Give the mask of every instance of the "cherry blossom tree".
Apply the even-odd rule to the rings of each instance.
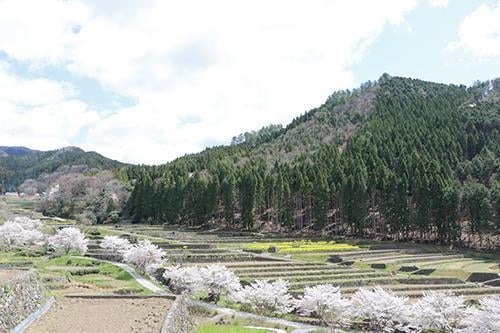
[[[123,255],[126,251],[130,249],[131,245],[129,241],[127,239],[121,238],[117,236],[105,236],[103,240],[101,241],[100,246],[101,248],[110,250],[112,252],[123,256]]]
[[[195,293],[202,288],[202,278],[200,273],[200,269],[196,266],[186,266],[182,267],[177,265],[175,266],[167,267],[163,275],[164,278],[169,281],[169,284],[172,290],[179,293],[185,291],[191,293]]]
[[[69,252],[73,250],[84,254],[87,250],[88,243],[88,239],[84,235],[78,228],[72,227],[68,227],[57,231],[56,235],[49,238],[49,244],[56,249],[62,249],[66,255],[70,253]]]
[[[0,226],[0,244],[3,244],[9,247],[13,245],[30,245],[39,244],[43,243],[44,235],[37,229],[41,227],[42,223],[38,220],[33,220],[27,217],[17,217],[12,221],[8,221],[1,225]]]
[[[38,219],[32,219],[28,217],[24,216],[18,216],[14,218],[14,222],[20,224],[25,230],[29,230],[38,229],[44,224]]]
[[[20,236],[19,241],[22,245],[40,245],[44,243],[45,237],[43,233],[38,230],[34,229],[24,229]]]
[[[185,267],[175,266],[166,269],[163,276],[164,278],[169,280],[173,288],[178,291],[184,290],[193,293],[206,292],[210,301],[217,302],[221,295],[231,295],[238,291],[241,287],[239,279],[234,273],[222,265],[209,265],[205,266],[189,266]]]
[[[411,309],[414,316],[413,323],[417,326],[424,330],[437,330],[441,332],[453,332],[460,327],[460,323],[466,315],[464,298],[461,296],[456,296],[449,292],[426,291],[420,299],[413,305]]]
[[[484,333],[495,333],[500,332],[500,296],[488,296],[479,300],[479,308],[472,307],[467,310],[466,314],[461,323],[464,328],[459,330],[460,333],[475,333],[479,332]]]
[[[294,302],[293,298],[288,291],[288,282],[279,278],[278,280],[271,282],[264,280],[257,280],[249,285],[244,287],[233,295],[234,300],[248,307],[258,314],[285,314],[291,312],[294,308],[293,304]]]
[[[21,240],[20,236],[24,231],[23,227],[19,224],[14,222],[8,221],[1,225],[0,226],[0,242],[8,247],[13,246],[11,245],[19,244],[20,238]]]
[[[342,296],[338,288],[330,284],[324,284],[305,288],[303,297],[297,300],[297,306],[301,314],[306,315],[313,315],[319,318],[322,322],[328,326],[333,327],[347,324],[349,316],[349,312],[351,307],[351,302]]]
[[[148,240],[143,240],[132,246],[127,250],[123,253],[123,257],[126,262],[135,266],[143,273],[151,274],[164,263],[165,252],[157,246],[153,244]]]
[[[401,329],[406,326],[409,321],[409,317],[408,298],[398,296],[391,291],[382,288],[378,286],[373,288],[361,288],[355,293],[351,299],[352,304],[351,311],[351,316],[362,319],[367,320],[372,331],[379,332],[391,332],[397,329]]]
[[[226,294],[231,295],[238,291],[241,287],[239,278],[233,272],[222,265],[208,265],[200,268],[200,273],[202,281],[201,285],[203,290],[207,292],[209,296],[209,300],[217,302],[222,294]]]

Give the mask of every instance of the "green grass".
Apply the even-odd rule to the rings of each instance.
[[[132,290],[140,294],[150,294],[151,292],[145,289],[126,271],[114,265],[87,258],[68,256],[62,256],[47,260],[42,257],[29,257],[21,255],[16,252],[0,252],[0,263],[19,262],[28,262],[27,267],[35,267],[43,277],[67,277],[71,282],[79,284],[92,285],[99,288],[108,289],[113,291],[128,290]]]
[[[307,253],[303,254],[293,254],[290,259],[310,262],[325,262],[330,258],[330,254],[312,253]]]
[[[36,201],[26,199],[18,198],[10,198],[5,200],[8,205],[14,206],[18,208],[31,210],[35,210],[37,203]]]
[[[198,333],[266,333],[270,332],[269,330],[259,329],[247,328],[242,326],[230,325],[222,325],[204,324],[198,328],[193,332]]]

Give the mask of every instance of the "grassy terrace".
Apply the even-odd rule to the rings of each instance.
[[[180,251],[168,250],[171,259],[183,258],[187,263],[222,263],[234,271],[245,284],[258,279],[274,280],[281,278],[289,281],[291,292],[300,294],[305,287],[325,283],[330,283],[340,286],[342,291],[348,295],[356,291],[358,287],[379,285],[392,290],[398,294],[416,298],[426,290],[448,290],[464,295],[468,298],[475,298],[488,294],[500,294],[500,288],[466,281],[473,272],[492,272],[500,273],[500,259],[495,255],[485,256],[469,251],[452,251],[444,247],[415,244],[403,244],[357,240],[306,239],[257,234],[246,232],[197,232],[188,230],[164,229],[160,226],[125,226],[121,231],[162,238],[171,244],[188,245]],[[401,268],[412,266],[412,271],[403,272]],[[195,246],[207,246],[203,250]]]
[[[101,292],[123,294],[148,294],[149,292],[136,282],[129,273],[113,265],[86,258],[67,256],[58,257],[51,259],[22,251],[10,252],[0,252],[0,266],[7,268],[36,268],[40,274],[46,286],[54,291],[57,296],[59,291],[71,288]]]

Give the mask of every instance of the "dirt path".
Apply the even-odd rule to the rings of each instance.
[[[160,331],[165,316],[172,301],[165,299],[154,298],[146,299],[91,299],[63,298],[54,303],[49,311],[40,318],[31,324],[25,332],[30,333],[112,333],[156,333]]]

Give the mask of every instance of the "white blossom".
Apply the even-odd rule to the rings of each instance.
[[[84,253],[87,251],[88,239],[84,235],[78,228],[72,227],[68,227],[57,231],[56,235],[49,238],[49,244],[56,249],[63,249],[66,255],[72,250],[76,251],[80,253]]]
[[[13,222],[8,221],[1,225],[0,226],[0,242],[8,246],[14,245],[18,243],[20,239],[20,235],[24,232],[24,229],[20,224]]]
[[[0,226],[0,243],[8,246],[15,245],[28,245],[39,244],[43,242],[44,236],[38,229],[43,225],[39,220],[33,220],[29,218],[25,217],[16,217],[14,221],[8,221],[1,225]]]
[[[378,332],[391,332],[396,330],[396,328],[401,329],[408,321],[409,317],[408,298],[398,296],[391,291],[382,288],[378,286],[373,288],[361,288],[355,293],[351,299],[352,304],[351,311],[351,316],[367,320],[372,330]]]
[[[202,280],[202,288],[209,294],[209,298],[217,301],[222,294],[227,294],[231,295],[238,291],[241,287],[239,278],[233,272],[222,265],[208,265],[200,269],[200,273]]]
[[[202,284],[202,280],[199,267],[195,266],[187,266],[183,267],[179,266],[166,267],[163,277],[168,280],[170,285],[174,291],[178,292],[183,291],[187,291],[191,293],[195,293],[201,289]]]
[[[17,216],[19,217],[15,217],[14,222],[20,224],[25,230],[29,230],[38,229],[43,225],[41,221],[38,219],[32,219],[28,217],[24,216]]]
[[[472,307],[468,309],[461,323],[463,328],[458,331],[461,333],[474,333],[478,332],[485,333],[495,333],[500,332],[500,296],[488,296],[479,300],[479,308]]]
[[[251,308],[255,312],[261,314],[286,314],[293,310],[293,305],[294,301],[292,296],[288,293],[288,282],[281,279],[271,282],[264,280],[257,280],[234,294],[233,299]]]
[[[100,243],[100,247],[106,249],[107,249],[114,253],[122,255],[128,250],[130,249],[131,245],[129,241],[127,239],[121,238],[117,236],[105,236],[103,240]]]
[[[142,240],[137,243],[124,252],[123,255],[125,262],[135,265],[141,272],[151,274],[153,270],[163,264],[163,259],[165,255],[165,252],[157,246],[153,244],[148,240]]]
[[[330,284],[325,284],[305,288],[303,297],[300,298],[297,302],[297,306],[301,314],[306,315],[314,315],[320,319],[325,324],[329,326],[334,326],[346,324],[348,322],[349,314],[351,307],[351,302],[346,298],[342,297],[338,287],[336,287]]]
[[[238,291],[241,287],[239,279],[234,273],[222,265],[209,265],[205,266],[193,266],[183,267],[175,266],[165,269],[164,278],[169,279],[171,284],[176,291],[183,290],[195,293],[206,292],[211,300],[216,301],[224,294],[231,295]]]
[[[34,229],[25,229],[20,236],[19,242],[25,245],[43,244],[44,242],[45,237],[43,233],[38,230]]]
[[[458,328],[465,315],[465,307],[464,298],[461,296],[456,296],[449,292],[426,291],[423,295],[412,307],[412,312],[414,316],[414,324],[419,327],[425,330],[438,330],[442,332],[452,332],[457,328]]]

